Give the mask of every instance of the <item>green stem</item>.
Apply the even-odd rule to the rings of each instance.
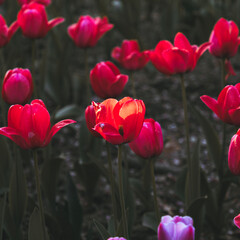
[[[123,180],[122,163],[122,145],[118,145],[118,169],[119,187],[119,193],[121,209],[122,216],[123,228],[123,234],[125,238],[129,239],[128,236],[128,228],[126,212],[125,205],[124,195],[123,186]]]
[[[33,82],[34,92],[34,98],[36,99],[38,98],[38,94],[36,81],[35,76],[36,75],[35,72],[35,68],[36,54],[37,48],[36,44],[36,40],[34,38],[32,41],[32,70],[31,68]]]
[[[33,150],[34,164],[35,173],[36,183],[37,192],[38,200],[39,207],[41,220],[42,226],[42,228],[44,240],[47,240],[45,219],[44,214],[43,204],[42,200],[42,196],[40,186],[40,181],[38,165],[37,150]]]
[[[84,56],[85,72],[85,85],[86,93],[85,97],[86,95],[85,104],[88,105],[89,105],[91,100],[90,91],[89,75],[88,57],[88,49],[86,49],[88,48],[84,49]]]
[[[5,210],[6,204],[7,194],[8,193],[4,192],[3,200],[3,204],[2,215],[0,229],[0,240],[4,239],[3,238],[3,228],[4,222]]]
[[[221,61],[221,90],[224,88],[226,84],[225,77],[226,72],[225,71],[225,58],[222,58]]]
[[[137,97],[135,87],[134,73],[135,72],[131,71],[130,76],[131,85],[132,91],[132,95],[135,100]]]
[[[184,75],[182,74],[180,75],[181,79],[182,98],[182,99],[184,111],[184,115],[185,131],[186,142],[187,158],[188,175],[187,186],[188,184],[187,189],[188,192],[187,197],[188,195],[186,203],[187,202],[186,206],[188,207],[190,202],[191,202],[192,195],[194,186],[192,186],[192,177],[193,179],[191,168],[192,170],[192,164],[190,154],[190,146],[189,127],[188,112],[187,105],[187,101],[185,85],[184,80]]]
[[[154,160],[152,159],[150,159],[151,176],[153,190],[154,200],[154,204],[156,216],[156,219],[159,224],[160,221],[160,217],[158,205],[157,198],[156,184],[155,180],[154,169]]]
[[[117,208],[115,194],[114,184],[114,180],[112,164],[112,160],[111,156],[109,143],[106,141],[107,152],[108,156],[109,173],[110,187],[111,185],[111,193],[112,203],[113,213],[114,221],[115,233],[117,230],[117,225],[118,227],[117,220]]]

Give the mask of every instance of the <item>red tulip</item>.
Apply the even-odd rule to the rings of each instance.
[[[10,70],[6,73],[3,81],[2,92],[2,96],[5,102],[9,104],[23,104],[27,103],[30,99],[32,95],[33,91],[33,83],[31,74],[29,70],[20,68],[16,68],[12,70]]]
[[[160,41],[156,46],[155,50],[151,51],[150,55],[150,59],[155,67],[161,72],[167,75],[179,74],[191,71],[195,68],[197,62],[201,55],[203,54],[210,44],[209,42],[204,43],[199,47],[195,45],[191,45],[186,37],[181,33],[177,33],[174,40],[174,46],[168,41],[164,40]]]
[[[149,51],[146,51],[140,52],[140,50],[138,42],[135,40],[124,40],[121,47],[115,47],[111,53],[112,57],[113,58],[119,62],[123,67],[129,70],[135,70],[143,68],[148,62],[149,60]]]
[[[113,28],[113,24],[108,23],[108,18],[106,17],[101,18],[103,19],[99,18],[101,17],[93,18],[91,16],[85,15],[87,16],[80,16],[80,17],[77,23],[73,24],[68,27],[68,32],[69,36],[73,39],[74,42],[77,47],[82,48],[94,47],[97,43],[98,41],[105,33]]]
[[[232,137],[229,148],[228,157],[228,165],[231,172],[235,175],[240,175],[240,129],[239,129],[236,134]]]
[[[163,149],[163,139],[162,132],[160,124],[152,119],[145,119],[140,133],[137,138],[130,142],[129,145],[130,147],[135,153],[143,158],[149,158],[160,155]]]
[[[93,89],[97,96],[104,99],[106,98],[113,97],[113,98],[119,96],[123,90],[125,86],[128,81],[128,76],[126,75],[120,74],[119,70],[112,62],[108,61],[106,62],[101,62],[99,63],[91,70],[90,75],[90,79],[91,85]]]
[[[21,5],[22,6],[24,4],[28,4],[32,2],[38,3],[43,5],[48,6],[50,3],[51,5],[51,0],[17,0],[20,6]]]
[[[240,214],[238,215],[234,218],[234,223],[239,229],[240,227]]]
[[[68,119],[61,121],[56,124],[51,128],[50,117],[49,113],[46,108],[42,100],[32,100],[31,104],[21,105],[13,105],[9,108],[8,115],[8,127],[4,127],[0,128],[0,134],[7,137],[13,141],[23,149],[30,149],[39,148],[47,146],[52,138],[60,129],[69,124],[77,122],[73,120]]]
[[[28,4],[24,4],[18,14],[17,19],[19,25],[22,30],[23,35],[26,37],[34,39],[37,38],[41,38],[45,36],[48,32],[51,29],[65,20],[61,17],[53,19],[48,22],[46,13],[45,6],[41,4],[33,2],[32,2]]]
[[[0,47],[3,47],[4,46],[9,42],[13,35],[17,30],[19,26],[18,25],[17,21],[13,22],[9,28],[8,27],[6,24],[6,22],[2,15],[0,15]]]
[[[92,129],[95,127],[96,123],[96,115],[95,110],[93,105],[91,105],[87,107],[85,111],[85,118],[87,127],[93,136],[97,137],[101,137],[101,135],[97,132]]]
[[[103,138],[112,144],[120,144],[129,142],[135,139],[139,134],[141,130],[143,124],[145,112],[145,106],[142,100],[135,100],[129,97],[126,97],[118,101],[115,99],[110,98],[99,104],[92,102],[95,109],[96,115],[96,124],[94,130],[98,132]]]
[[[204,95],[200,97],[203,102],[224,122],[234,125],[240,126],[240,83],[239,83],[235,85],[236,86],[230,85],[226,86],[220,93],[217,100],[214,99],[206,95]]]

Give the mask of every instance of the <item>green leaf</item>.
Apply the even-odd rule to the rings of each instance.
[[[80,116],[80,108],[75,104],[70,104],[72,105],[68,105],[62,108],[55,113],[55,120],[57,121],[68,118],[74,118]]]
[[[49,201],[51,207],[54,208],[55,208],[55,204],[56,190],[59,173],[61,165],[63,161],[64,160],[60,157],[56,158],[47,159],[47,161],[44,161],[44,162],[41,173],[41,181],[42,185],[45,195]]]
[[[10,180],[9,201],[10,211],[11,215],[14,220],[16,227],[16,228],[20,227],[25,211],[27,204],[27,188],[26,179],[23,171],[22,162],[20,157],[16,157],[16,162],[12,170],[11,180]],[[16,151],[16,156],[19,156],[18,151]]]
[[[36,206],[33,212],[30,217],[29,223],[28,236],[28,240],[44,240],[44,235],[42,227],[40,212],[38,208]]]
[[[146,212],[143,216],[142,221],[142,225],[148,228],[153,230],[153,231],[157,233],[159,223],[158,223],[156,219],[156,215],[155,212]]]
[[[194,114],[196,117],[196,119],[201,126],[203,130],[207,143],[208,150],[210,157],[214,162],[218,170],[220,166],[221,156],[221,145],[216,131],[212,126],[209,120],[202,115],[198,109],[191,106],[191,109]]]
[[[80,237],[80,235],[82,228],[83,214],[82,207],[79,201],[78,197],[77,190],[71,177],[68,174],[67,187],[67,191],[68,205],[68,209],[69,221],[71,224],[73,231],[74,240],[78,240]]]
[[[95,226],[97,229],[102,238],[102,240],[105,240],[111,237],[110,233],[109,233],[103,225],[97,221],[98,220],[93,219],[93,224],[94,222]]]

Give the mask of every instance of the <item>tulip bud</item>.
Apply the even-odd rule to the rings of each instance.
[[[162,216],[160,224],[158,228],[158,240],[194,240],[195,229],[193,226],[193,221],[191,217],[187,216],[182,217],[178,216],[174,216],[172,219],[172,217],[167,215],[167,216]]]
[[[50,29],[64,21],[64,18],[56,18],[49,21],[47,20],[47,16],[45,8],[45,6],[41,4],[33,2],[32,2],[28,4],[24,4],[18,14],[17,19],[19,25],[22,30],[23,35],[26,37],[34,39],[43,37],[47,34]]]
[[[149,51],[146,51],[140,52],[139,43],[135,40],[125,40],[122,42],[121,49],[120,47],[116,47],[113,49],[111,54],[113,58],[119,62],[123,67],[129,70],[135,70],[143,68],[148,62],[149,60]]]
[[[120,74],[120,72],[118,68],[112,63],[108,61],[106,62],[101,62],[99,63],[91,70],[90,75],[90,79],[91,85],[93,89],[97,96],[104,99],[107,98],[114,98],[120,95],[122,92],[125,86],[128,81],[128,76],[126,75]]]
[[[96,18],[91,18],[93,17],[86,15],[88,16],[80,16],[80,17],[77,23],[73,24],[68,27],[68,32],[69,36],[73,39],[74,42],[77,47],[82,48],[94,47],[97,43],[98,41],[105,33],[113,28],[113,24],[108,23],[108,19],[107,17],[103,17],[102,19],[98,17]]]
[[[239,129],[236,134],[232,137],[229,148],[228,157],[228,165],[231,172],[235,175],[240,175],[240,129]]]
[[[129,143],[130,148],[138,155],[142,157],[143,158],[149,158],[160,155],[163,149],[163,139],[162,132],[160,124],[152,119],[145,119],[140,133],[136,139]]]
[[[23,104],[27,103],[30,99],[32,95],[33,91],[33,83],[31,74],[29,70],[20,68],[16,68],[12,70],[10,70],[6,73],[3,81],[2,90],[2,97],[6,103],[11,104]]]

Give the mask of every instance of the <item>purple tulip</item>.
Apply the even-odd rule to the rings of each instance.
[[[158,229],[158,240],[194,240],[194,237],[195,229],[193,226],[193,221],[191,217],[187,216],[182,217],[178,216],[174,216],[173,219],[171,216],[167,215],[162,217]]]

